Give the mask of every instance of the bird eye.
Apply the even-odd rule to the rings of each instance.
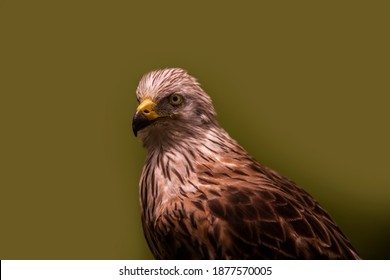
[[[176,106],[181,104],[183,100],[183,97],[180,95],[175,93],[173,94],[169,97],[169,100],[170,104]]]

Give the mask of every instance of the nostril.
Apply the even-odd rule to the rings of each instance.
[[[146,109],[142,111],[146,114],[149,114],[150,112],[150,111]]]

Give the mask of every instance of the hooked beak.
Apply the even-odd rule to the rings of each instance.
[[[137,108],[136,112],[133,118],[132,124],[132,128],[135,136],[137,136],[137,132],[141,130],[149,125],[160,116],[155,112],[156,105],[157,104],[150,99],[144,99]]]

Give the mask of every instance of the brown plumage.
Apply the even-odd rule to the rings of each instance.
[[[144,233],[153,255],[158,259],[359,259],[358,255],[352,246],[333,220],[313,198],[296,184],[257,162],[222,129],[216,120],[216,114],[210,98],[201,88],[195,79],[182,69],[174,68],[150,72],[141,79],[136,94],[140,103],[133,120],[133,130],[136,136],[138,131],[148,152],[140,182],[140,200]]]

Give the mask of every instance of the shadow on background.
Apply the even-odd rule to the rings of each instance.
[[[0,1],[0,162],[1,166],[0,187],[0,259],[147,259],[151,257],[142,233],[138,200],[138,182],[145,155],[142,145],[131,133],[131,119],[136,107],[135,89],[141,76],[152,69],[176,66],[185,68],[198,79],[212,97],[222,126],[258,160],[295,181],[309,192],[328,210],[363,257],[370,259],[390,259],[389,186],[390,131],[389,88],[389,3],[384,1],[363,1],[322,3],[285,1],[261,3],[250,1],[230,5],[224,1],[199,1],[185,4],[181,1],[133,3],[129,1],[39,1]]]

